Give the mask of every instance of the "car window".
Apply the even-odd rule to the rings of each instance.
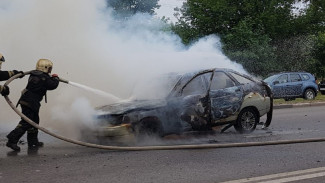
[[[182,76],[176,84],[173,89],[173,91],[180,91],[183,86],[194,76],[190,74],[186,74]]]
[[[215,90],[227,88],[235,86],[235,85],[234,81],[223,72],[217,71],[216,73],[215,71],[213,78],[211,86],[211,90]]]
[[[301,78],[299,74],[290,74],[290,81],[293,82],[301,81]]]
[[[228,73],[230,74],[241,84],[245,84],[253,82],[253,81],[249,79],[235,73],[231,72]]]
[[[278,75],[274,75],[269,77],[263,80],[266,82],[272,82],[277,76],[278,78]]]
[[[280,76],[274,81],[278,81],[280,83],[287,83],[288,81],[288,75],[286,74],[284,74]]]
[[[210,78],[211,77],[211,73],[207,73],[196,76],[193,80],[192,80],[183,88],[182,92],[182,96],[190,95],[201,94],[205,94],[207,91],[207,85],[206,78]]]
[[[308,80],[310,79],[310,78],[308,74],[301,74],[302,78],[302,80],[305,80],[303,81]]]

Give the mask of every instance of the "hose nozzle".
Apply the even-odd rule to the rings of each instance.
[[[59,78],[59,81],[64,83],[69,84],[69,81],[62,78]]]

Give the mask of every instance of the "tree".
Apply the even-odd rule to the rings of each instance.
[[[276,72],[284,69],[289,70],[310,70],[311,66],[317,62],[312,53],[315,35],[320,31],[324,32],[325,24],[325,1],[319,0],[188,0],[178,11],[178,20],[172,28],[182,39],[184,43],[189,44],[201,37],[212,34],[219,35],[223,44],[223,49],[226,55],[232,59],[242,64],[250,72],[263,76],[267,75],[270,72]],[[307,8],[300,11],[300,13],[293,13],[297,2],[305,3]]]
[[[319,77],[324,78],[325,76],[325,32],[322,32],[321,34],[320,32],[316,38],[316,41],[315,46],[313,52],[313,56],[315,64],[309,69],[311,70]]]
[[[116,16],[124,18],[131,16],[137,13],[148,13],[152,15],[155,13],[155,9],[159,8],[160,6],[158,3],[159,0],[107,0],[107,3],[108,7],[112,7]]]
[[[265,73],[274,72],[279,69],[275,63],[276,61],[273,47],[269,44],[271,40],[268,35],[264,34],[264,31],[262,27],[257,28],[257,29],[254,33],[253,28],[253,22],[248,19],[242,21],[236,26],[232,29],[234,30],[230,33],[225,35],[223,39],[224,46],[223,48],[225,53],[230,59],[242,64],[247,71],[253,74],[261,76],[265,76]]]
[[[315,43],[315,37],[311,35],[301,35],[297,36],[293,36],[289,38],[283,39],[278,42],[274,42],[273,44],[275,48],[275,54],[277,55],[277,59],[276,63],[277,65],[281,65],[281,70],[290,71],[310,71],[310,69],[315,62],[313,58],[313,51]]]
[[[181,15],[178,19],[177,25],[181,25],[185,24],[189,25],[192,29],[196,29],[198,33],[198,36],[213,34],[217,33],[221,35],[225,35],[232,31],[234,27],[238,25],[243,20],[250,19],[256,24],[253,26],[258,27],[260,23],[269,34],[273,35],[286,33],[289,34],[294,28],[288,29],[292,15],[290,14],[294,0],[271,0],[267,1],[255,0],[204,0],[188,0],[179,11]]]

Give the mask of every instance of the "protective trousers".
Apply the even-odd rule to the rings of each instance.
[[[22,118],[21,120],[15,129],[10,132],[7,136],[8,140],[8,142],[12,143],[17,144],[19,140],[25,133],[27,130],[27,138],[28,146],[32,146],[37,144],[38,142],[38,129],[34,127],[24,120]],[[23,114],[36,123],[39,124],[39,118],[38,111],[34,111],[30,108],[23,105],[21,105],[22,111]]]

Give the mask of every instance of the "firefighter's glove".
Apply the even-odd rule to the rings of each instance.
[[[57,74],[52,74],[52,78],[59,80],[59,78]]]
[[[0,84],[0,88],[1,94],[2,96],[6,96],[9,95],[10,91],[8,86],[4,85],[6,86],[1,86]]]
[[[24,76],[24,72],[22,71],[13,70],[15,76],[17,74],[23,74],[18,78],[23,78]]]

